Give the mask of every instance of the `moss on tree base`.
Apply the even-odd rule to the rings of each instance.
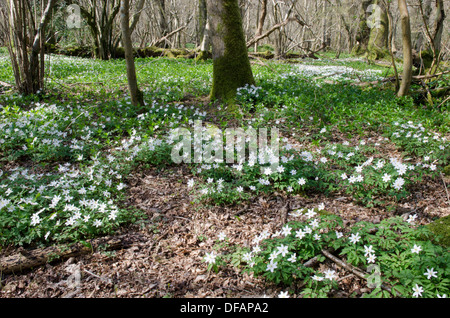
[[[267,51],[261,52],[249,52],[249,56],[252,57],[267,59],[272,59],[276,56],[270,51],[268,49]]]
[[[200,51],[197,56],[196,59],[198,61],[205,61],[212,58],[212,53],[209,51]]]
[[[443,171],[444,175],[449,176],[450,176],[450,165],[447,165],[449,166],[444,167]]]
[[[380,60],[388,56],[389,56],[389,52],[387,49],[383,49],[375,47],[371,48],[370,47],[368,51],[367,52],[367,58],[372,61],[379,60]]]
[[[237,0],[221,0],[218,7],[210,6],[212,17],[212,25],[216,32],[212,35],[213,51],[213,82],[210,96],[211,100],[219,100],[229,105],[235,103],[237,89],[248,84],[255,84],[247,50],[239,5]]]
[[[437,220],[427,225],[427,226],[439,240],[437,242],[438,244],[443,246],[450,247],[450,215],[445,217],[444,217]]]

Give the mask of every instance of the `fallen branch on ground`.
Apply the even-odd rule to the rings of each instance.
[[[450,100],[450,96],[449,96],[436,108],[439,108],[443,105],[448,101]]]
[[[349,264],[348,264],[337,257],[333,255],[328,251],[326,250],[321,250],[322,254],[334,262],[339,266],[351,272],[360,278],[366,280],[368,279],[367,275],[369,274],[367,273],[362,271]],[[381,283],[380,287],[385,290],[389,292],[391,292],[391,288]]]
[[[443,172],[440,172],[440,176],[442,180],[446,194],[447,198],[447,200],[450,204],[450,197],[447,187],[444,177],[442,173]]]
[[[363,86],[375,85],[379,84],[391,82],[395,82],[396,80],[395,76],[391,77],[389,77],[381,80],[366,82],[353,83],[350,85]],[[421,81],[425,79],[429,79],[441,76],[450,73],[450,71],[447,71],[439,73],[432,75],[427,75],[413,76],[411,81],[420,83]],[[403,76],[399,76],[399,80],[401,80]]]
[[[0,86],[11,87],[12,87],[14,86],[10,84],[2,81],[0,81]]]
[[[107,238],[102,238],[91,241],[88,246],[79,243],[70,245],[53,246],[29,251],[23,250],[15,254],[1,258],[0,261],[0,273],[4,274],[17,273],[46,264],[52,260],[57,259],[65,259],[91,253],[100,248],[108,251],[121,249],[125,245],[122,237],[105,237]]]

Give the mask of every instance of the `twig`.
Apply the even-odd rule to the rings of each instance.
[[[112,280],[111,279],[102,277],[91,272],[85,269],[84,268],[84,272],[85,272],[90,275],[99,279],[108,283],[112,283]]]
[[[10,84],[2,81],[0,81],[0,85],[3,86],[8,87],[12,87],[14,86]]]
[[[137,293],[136,291],[136,293],[132,293],[131,295],[135,295],[140,296],[147,294],[149,292],[157,286],[157,284],[151,284],[150,286],[141,292]]]
[[[431,75],[422,75],[412,76],[412,78],[413,80],[428,79],[436,77],[450,73],[450,70],[446,71],[443,72],[439,73],[438,73]]]
[[[433,105],[432,95],[430,91],[430,90],[423,80],[420,80],[421,85],[423,86],[427,94],[428,100],[431,105]]]
[[[443,105],[448,101],[450,100],[450,96],[449,96],[440,104],[439,105],[437,108],[439,108]]]
[[[354,276],[354,274],[352,273],[350,274],[345,276],[338,279],[338,281],[341,281],[347,278]]]
[[[75,123],[77,119],[81,116],[85,114],[85,112],[83,112],[81,113],[69,123],[69,125],[63,130],[66,131],[67,131],[70,126]],[[86,111],[94,107],[96,107],[99,105],[92,105],[94,106],[90,106]]]
[[[175,215],[174,214],[173,218],[176,218],[188,221],[192,221],[192,220],[188,218]]]
[[[288,17],[288,18],[278,24],[275,25],[270,29],[263,34],[256,36],[250,40],[246,43],[248,49],[250,47],[261,40],[267,37],[275,31],[287,25],[289,22],[294,21],[298,22],[300,24],[304,24],[304,22],[300,20],[296,17],[297,18],[292,17]]]
[[[354,274],[360,278],[365,279],[366,279],[365,274],[359,270],[355,268],[351,265],[346,263],[340,259],[336,257],[326,250],[322,250],[321,253],[328,258],[340,266],[350,271]]]
[[[257,56],[253,56],[254,58],[258,60],[259,64],[266,67],[271,70],[271,71],[275,73],[280,73],[265,63]]]
[[[148,249],[151,250],[152,250],[154,246],[168,234],[170,229],[168,229],[162,233],[159,237],[153,240]]]
[[[366,278],[367,273],[363,272],[360,270],[347,263],[336,257],[326,250],[325,249],[321,251],[324,256],[325,256],[334,262],[341,267],[342,267],[350,271],[357,276],[362,279],[367,280],[367,276]],[[383,284],[381,284],[381,288],[389,292],[391,292],[391,288]]]
[[[396,80],[396,78],[394,77],[389,77],[382,80],[380,80],[369,82],[353,83],[353,85],[361,86],[372,85],[376,85],[381,83],[392,82]],[[429,79],[441,76],[450,73],[450,69],[449,71],[446,71],[432,75],[428,75],[412,76],[412,81],[417,81]],[[399,79],[402,79],[402,76],[399,76]]]
[[[318,258],[316,255],[315,257],[309,260],[302,265],[306,267],[311,267],[316,263],[317,263]]]
[[[444,185],[445,192],[446,192],[447,200],[450,204],[450,198],[448,190],[445,182],[444,177],[441,171],[440,174],[440,175]]]

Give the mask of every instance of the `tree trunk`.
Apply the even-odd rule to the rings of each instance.
[[[323,4],[322,21],[322,35],[321,46],[324,47],[329,47],[331,43],[331,39],[330,35],[328,31],[329,21],[329,13],[328,2],[329,1],[325,0]]]
[[[347,36],[347,48],[349,52],[352,50],[353,46],[353,40],[351,23],[347,22],[342,11],[344,11],[341,0],[337,0],[338,9],[338,13],[340,21],[339,28],[341,30],[342,26],[346,32]],[[341,31],[338,33],[340,33],[339,37],[341,37]]]
[[[162,37],[163,36],[167,35],[169,33],[169,29],[167,21],[165,0],[156,0],[158,9],[159,21],[159,26]],[[165,43],[160,46],[166,48],[168,47],[167,43]]]
[[[267,6],[268,0],[262,0],[261,11],[261,12],[259,16],[257,30],[255,36],[255,38],[258,38],[258,36],[261,36],[264,28],[264,25],[267,14]],[[257,52],[258,42],[257,40],[254,45],[255,45],[255,52]]]
[[[398,0],[398,5],[400,14],[400,18],[402,29],[403,58],[403,73],[401,85],[398,94],[399,97],[407,95],[409,92],[410,87],[412,78],[412,62],[413,64],[412,55],[411,30],[410,23],[410,19],[407,5],[406,0]]]
[[[435,51],[438,55],[441,50],[441,46],[442,32],[443,34],[445,16],[444,5],[443,0],[436,0],[437,14],[434,31],[433,34],[433,42]]]
[[[201,46],[202,40],[203,42],[207,21],[207,5],[206,0],[199,0],[198,9],[199,9],[198,20],[198,26],[197,41]]]
[[[340,56],[342,48],[342,22],[343,21],[339,20],[339,32],[338,36],[337,43],[336,42],[337,48],[335,57],[337,60]]]
[[[419,2],[419,7],[424,27],[425,34],[428,40],[428,46],[422,45],[424,49],[419,52],[420,58],[420,68],[424,67],[429,75],[436,71],[440,62],[441,56],[441,44],[442,36],[444,25],[445,14],[443,0],[436,0],[436,15],[435,24],[433,30],[431,31],[428,23],[429,17],[429,12],[427,12],[427,7],[424,8],[421,2]]]
[[[44,88],[44,71],[43,48],[45,41],[45,29],[50,18],[52,10],[56,3],[56,0],[49,0],[44,10],[42,1],[42,15],[39,23],[36,28],[34,24],[35,17],[33,17],[36,13],[31,11],[31,8],[27,6],[24,2],[16,0],[9,0],[9,17],[8,21],[9,25],[8,40],[8,49],[10,56],[16,84],[18,91],[23,94],[28,95],[36,93]]]
[[[206,60],[211,57],[210,56],[210,48],[211,44],[210,35],[210,24],[209,20],[207,20],[204,31],[203,36],[202,42],[200,48],[200,52],[197,58],[197,60]]]
[[[390,10],[390,2],[386,1],[385,0],[386,9],[388,16],[388,25],[389,33],[388,40],[389,48],[391,59],[392,66],[394,71],[395,79],[396,77],[395,86],[397,92],[400,89],[399,80],[398,72],[395,61],[394,50],[393,44],[394,42],[393,38],[394,34],[394,26],[393,21],[392,14]]]
[[[130,30],[132,34],[138,23],[145,4],[145,0],[140,0],[137,5],[136,8],[136,12],[133,16],[131,23]]]
[[[442,35],[444,27],[445,13],[443,0],[436,0],[437,14],[435,22],[435,26],[432,38],[433,61],[432,62],[429,70],[428,71],[429,74],[433,74],[437,71],[441,58],[441,47]]]
[[[127,77],[128,83],[132,104],[135,106],[140,106],[144,105],[143,96],[142,92],[139,90],[137,80],[135,67],[133,50],[131,38],[131,34],[129,16],[129,0],[121,0],[121,20],[122,40],[125,53],[125,57],[127,69]]]
[[[281,25],[279,29],[278,27],[274,32],[274,38],[275,46],[274,50],[275,56],[276,59],[280,59],[282,56],[281,31],[280,33]],[[272,13],[275,25],[279,25],[281,21],[280,20],[280,12],[279,14],[281,2],[274,2],[273,7],[273,11]]]
[[[368,45],[367,52],[369,60],[375,60],[383,57],[387,55],[388,49],[388,37],[389,32],[388,23],[388,19],[386,7],[380,1],[376,0],[372,4],[374,9],[371,18],[373,18],[371,28]]]
[[[211,47],[210,38],[210,23],[208,17],[207,0],[199,0],[199,27],[201,31],[201,34],[199,34],[201,42],[200,47],[200,52],[198,56],[197,55],[197,60],[206,60],[211,57],[210,54],[210,45]]]
[[[94,43],[96,59],[109,60],[113,55],[119,40],[114,44],[114,22],[116,21],[116,17],[120,9],[120,2],[103,0],[101,4],[97,4],[97,0],[90,0],[90,8],[81,6],[80,1],[66,0],[66,4],[76,4],[80,5],[81,14],[89,29]]]
[[[369,6],[372,2],[372,0],[362,0],[361,4],[359,16],[359,23],[355,39],[355,45],[352,50],[352,54],[353,53],[358,55],[363,54],[367,51],[368,43],[370,35],[370,29],[367,24],[367,10]]]
[[[213,53],[213,82],[210,97],[213,100],[220,100],[227,103],[234,103],[236,95],[237,89],[246,85],[255,83],[251,67],[248,56],[248,51],[246,45],[238,0],[208,0],[208,13],[212,34],[211,38]]]
[[[422,19],[426,25],[429,25],[429,21],[432,10],[431,4],[431,0],[427,0],[423,1],[424,0],[417,0],[423,2],[422,7],[423,5],[423,15]],[[424,34],[424,30],[421,28],[418,34],[417,40],[415,44],[415,49],[417,52],[421,52],[427,46]]]

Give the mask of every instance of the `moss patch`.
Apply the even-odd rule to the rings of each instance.
[[[320,216],[328,216],[335,215],[334,213],[324,210],[319,210],[318,213]]]
[[[212,58],[212,53],[209,51],[200,51],[197,56],[196,59],[198,61],[205,61]]]
[[[427,226],[439,240],[437,243],[443,246],[450,247],[450,215],[445,217],[444,217],[437,220],[427,225]]]
[[[275,56],[271,51],[267,50],[268,51],[260,52],[251,52],[250,51],[249,56],[261,58],[266,59],[273,59]]]
[[[54,45],[50,45],[48,46],[47,47],[48,53],[70,56],[88,58],[92,58],[94,55],[94,49],[90,47],[78,46],[70,46],[61,48]]]

